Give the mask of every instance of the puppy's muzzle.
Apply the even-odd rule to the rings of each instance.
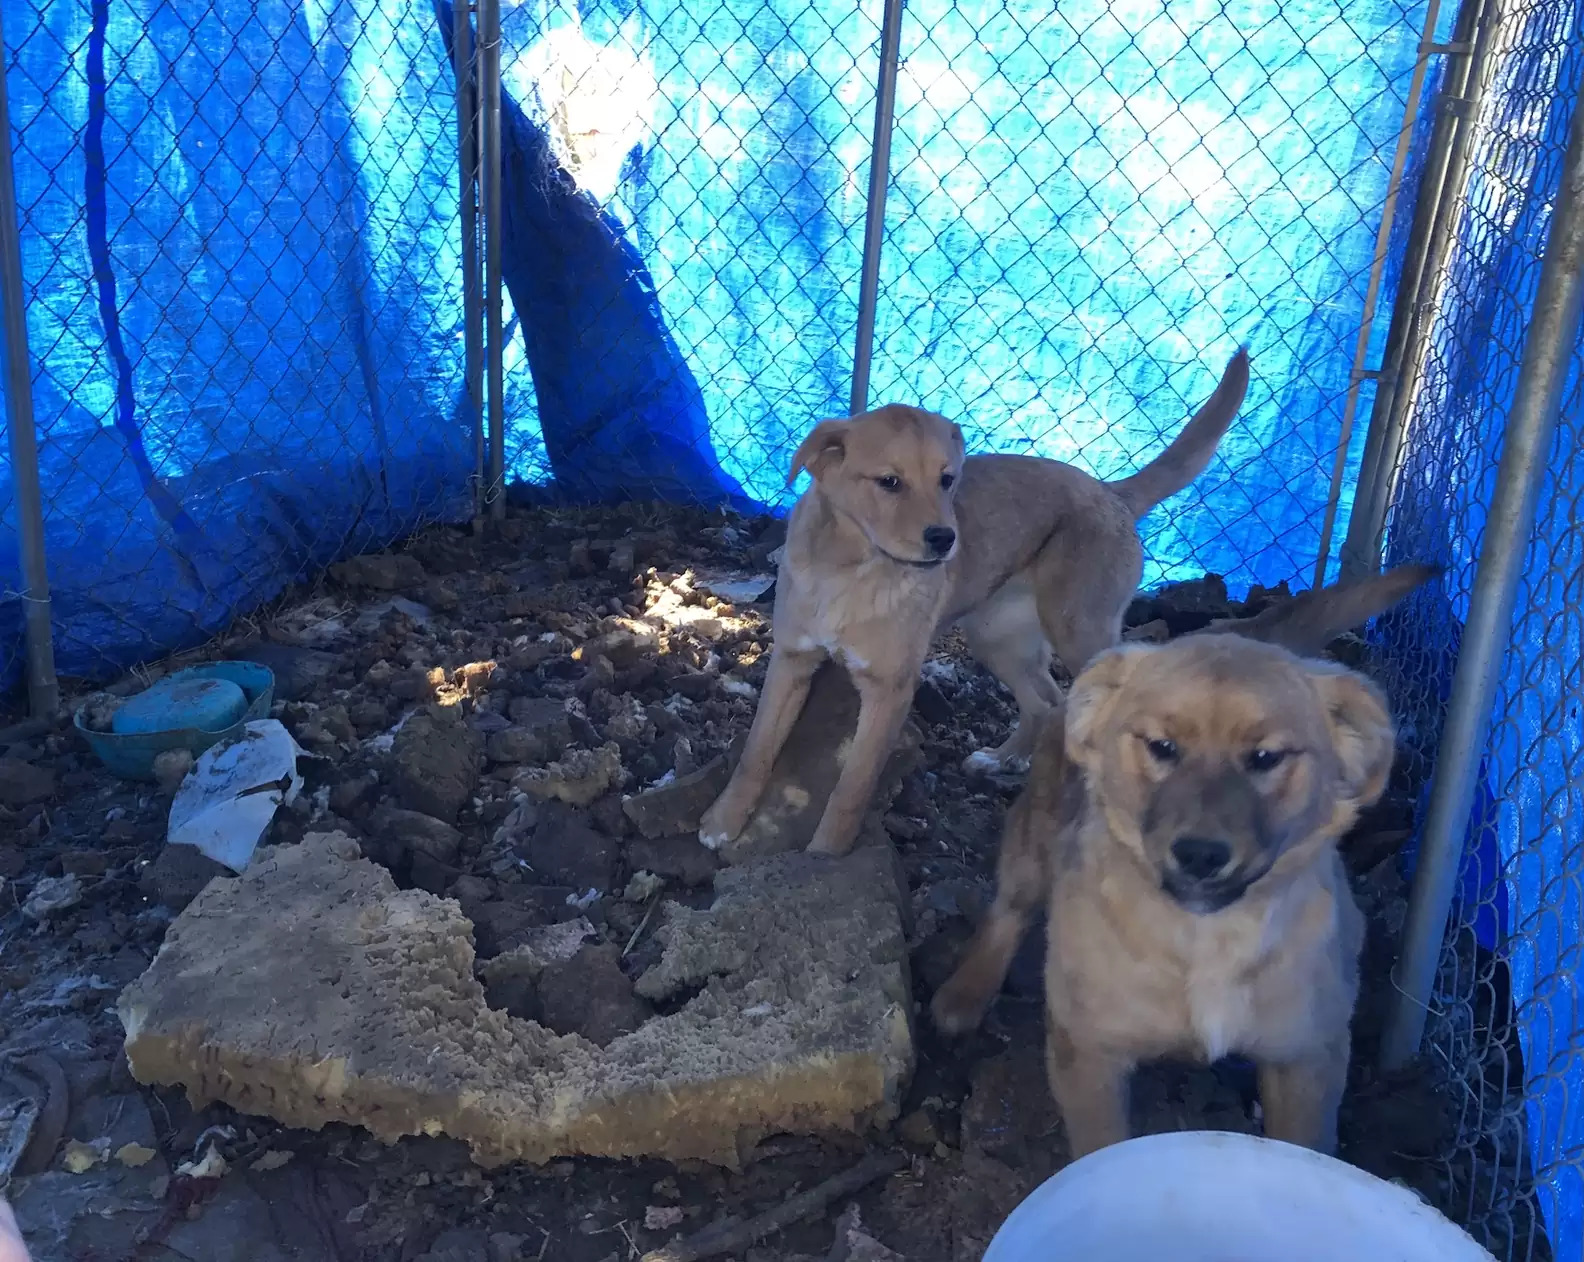
[[[933,558],[944,558],[952,551],[957,538],[955,530],[949,527],[933,525],[923,529],[923,539],[927,554]]]
[[[1186,836],[1174,841],[1162,877],[1162,889],[1184,908],[1199,914],[1209,914],[1223,909],[1238,900],[1251,882],[1247,876],[1234,870],[1232,846],[1220,840]]]

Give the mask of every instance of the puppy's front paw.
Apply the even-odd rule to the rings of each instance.
[[[960,974],[954,974],[936,993],[931,1002],[930,1008],[932,1020],[937,1029],[948,1036],[959,1036],[969,1033],[981,1023],[989,1006],[989,999],[975,986],[964,984]]]
[[[806,849],[807,853],[836,857],[843,857],[852,850],[857,840],[857,823],[832,823],[829,818],[823,818]]]
[[[747,823],[749,811],[737,807],[723,797],[717,800],[703,815],[698,833],[701,844],[715,852],[739,835]]]

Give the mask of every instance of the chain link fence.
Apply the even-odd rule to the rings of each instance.
[[[213,0],[180,10],[145,0],[0,0],[55,623],[61,671],[93,678],[201,639],[329,562],[474,513],[481,383],[470,194],[458,177],[458,120],[499,99],[499,213],[489,225],[505,327],[488,418],[505,450],[485,489],[574,502],[651,497],[752,511],[786,509],[790,452],[817,419],[847,414],[852,388],[884,1],[831,10],[799,0],[531,0],[499,9],[499,92],[483,62],[459,112],[447,0]],[[1146,523],[1147,582],[1219,572],[1232,588],[1306,581],[1346,525],[1376,389],[1387,311],[1408,301],[1427,331],[1407,360],[1406,428],[1381,462],[1394,470],[1385,535],[1392,559],[1445,561],[1449,577],[1381,625],[1375,643],[1413,754],[1399,775],[1428,801],[1546,237],[1581,67],[1578,0],[1473,0],[1477,110],[1442,101],[1466,123],[1443,248],[1414,295],[1395,293],[1412,205],[1392,216],[1393,172],[1430,132],[1417,77],[1447,46],[1451,9],[1411,0],[1073,2],[914,0],[900,15],[900,56],[878,273],[869,401],[919,401],[962,422],[972,448],[1056,456],[1112,478],[1146,463],[1205,397],[1237,344],[1251,346],[1254,381],[1241,418],[1203,479]],[[1470,844],[1432,1001],[1429,1048],[1452,1112],[1436,1196],[1507,1258],[1539,1258],[1577,1235],[1580,1169],[1581,1012],[1572,979],[1579,952],[1579,551],[1574,529],[1584,395],[1574,368],[1476,781]],[[21,622],[14,579],[0,602],[0,671],[16,676]]]
[[[1295,15],[1276,5],[1181,4],[1045,6],[917,0],[904,11],[870,401],[916,400],[964,423],[972,449],[1028,452],[1075,461],[1102,476],[1121,476],[1149,459],[1201,403],[1239,342],[1251,344],[1256,384],[1212,471],[1146,528],[1151,582],[1216,570],[1236,587],[1309,577],[1355,375],[1355,346],[1371,297],[1377,241],[1427,10],[1422,3],[1338,4]],[[796,491],[784,485],[791,450],[817,419],[848,413],[882,7],[871,0],[836,16],[796,0],[745,0],[724,6],[521,5],[503,15],[503,84],[557,163],[529,158],[524,184],[548,209],[570,181],[591,196],[625,244],[629,267],[573,304],[506,277],[526,341],[507,348],[509,471],[514,478],[602,493],[655,485],[654,450],[677,440],[698,454],[680,497],[788,507]],[[589,252],[564,223],[525,223],[521,247],[583,285]],[[603,398],[587,398],[586,373],[609,384]]]
[[[476,437],[466,395],[463,280],[450,5],[346,0],[300,8],[250,0],[185,10],[7,0],[8,71],[51,566],[71,576],[55,606],[62,670],[88,676],[195,640],[340,554],[380,546],[426,522],[468,516]],[[1357,0],[1294,15],[1273,4],[1040,7],[920,0],[901,13],[901,51],[870,400],[914,399],[963,421],[973,447],[1057,456],[1115,477],[1149,460],[1200,402],[1239,342],[1251,344],[1256,381],[1239,425],[1197,487],[1145,525],[1151,582],[1212,569],[1238,586],[1302,579],[1313,566],[1328,502],[1342,509],[1362,432],[1344,418],[1370,391],[1351,348],[1372,307],[1389,303],[1392,279],[1376,247],[1427,10],[1423,4]],[[502,395],[488,409],[506,449],[493,478],[571,502],[639,497],[782,511],[790,452],[815,420],[848,412],[883,4],[870,0],[837,14],[794,0],[640,5],[532,0],[500,11]]]
[[[1478,6],[1475,73],[1461,105],[1464,180],[1448,190],[1452,232],[1425,294],[1427,332],[1396,465],[1387,523],[1388,558],[1440,561],[1448,575],[1376,628],[1377,665],[1391,689],[1411,756],[1398,770],[1403,782],[1421,787],[1421,824],[1460,788],[1472,801],[1449,818],[1451,846],[1459,850],[1450,917],[1425,912],[1433,979],[1425,1020],[1425,1062],[1448,1110],[1439,1133],[1437,1203],[1504,1260],[1577,1257],[1584,1244],[1584,1012],[1578,985],[1584,890],[1581,634],[1584,563],[1576,522],[1584,487],[1584,347],[1575,318],[1555,349],[1539,345],[1542,264],[1558,245],[1560,210],[1584,188],[1578,167],[1564,176],[1570,129],[1584,74],[1584,11],[1574,5],[1493,0]],[[1522,365],[1548,349],[1559,356],[1565,378],[1556,433],[1540,452],[1538,514],[1517,527],[1515,608],[1489,645],[1495,693],[1476,713],[1469,757],[1445,747],[1450,702],[1466,682],[1458,658],[1478,660],[1485,647],[1474,643],[1476,575],[1505,563],[1497,537],[1503,452],[1515,442]]]
[[[266,0],[221,0],[184,6],[4,0],[5,55],[48,560],[53,576],[57,664],[64,675],[97,677],[211,636],[233,618],[344,555],[382,547],[427,522],[467,515],[472,436],[455,421],[463,382],[454,79],[427,3],[375,0],[302,5]]]
[[[1102,477],[1124,477],[1157,453],[1209,393],[1233,348],[1249,344],[1253,377],[1249,398],[1210,470],[1146,524],[1147,583],[1220,572],[1233,587],[1309,578],[1320,546],[1319,525],[1342,431],[1342,412],[1425,7],[1417,4],[1223,5],[1218,3],[981,5],[954,0],[918,0],[908,11],[876,359],[876,395],[921,400],[966,424],[972,449],[1017,451],[1069,460]]]
[[[506,300],[524,338],[505,346],[507,476],[587,500],[645,494],[750,507],[783,505],[788,457],[813,421],[847,412],[866,190],[858,176],[869,160],[880,6],[870,2],[837,11],[794,0],[682,1],[651,6],[522,4],[502,14],[502,86],[521,116],[506,127],[505,199],[530,211],[507,227]],[[601,217],[611,240],[590,239],[585,227],[592,212]]]

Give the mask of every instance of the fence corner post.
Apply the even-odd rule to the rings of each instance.
[[[855,338],[854,366],[848,414],[862,413],[867,407],[877,305],[880,263],[884,240],[885,205],[890,176],[890,157],[904,0],[884,0],[875,114]]]
[[[1511,631],[1515,601],[1584,306],[1584,105],[1575,103],[1557,196],[1504,439],[1438,753],[1396,974],[1396,997],[1382,1037],[1379,1062],[1386,1072],[1399,1067],[1419,1052],[1454,894],[1498,677]]]
[[[0,341],[0,389],[5,393],[7,426],[17,517],[26,646],[26,676],[31,714],[41,718],[53,717],[59,705],[59,685],[55,670],[36,427],[31,390],[32,371],[28,342],[20,248],[19,222],[11,144],[12,139],[4,65],[7,59],[0,59]],[[0,25],[0,49],[5,48],[3,29]]]

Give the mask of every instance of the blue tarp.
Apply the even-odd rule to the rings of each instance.
[[[1584,1257],[1584,998],[1579,990],[1584,953],[1584,792],[1576,775],[1584,748],[1584,632],[1578,583],[1584,560],[1579,524],[1584,477],[1584,329],[1579,332],[1520,585],[1509,653],[1504,658],[1468,838],[1458,917],[1485,947],[1500,949],[1510,965],[1514,1008],[1524,1063],[1528,1151],[1553,1257]],[[1388,551],[1397,559],[1427,556],[1450,564],[1453,592],[1468,592],[1535,297],[1551,210],[1562,195],[1560,159],[1584,77],[1584,7],[1572,0],[1517,16],[1495,68],[1490,111],[1472,152],[1470,185],[1449,267],[1448,291],[1433,333],[1432,364],[1416,409]],[[1422,679],[1444,695],[1456,660],[1456,625],[1468,613],[1466,598],[1421,602],[1402,619],[1390,651],[1427,663]]]
[[[446,49],[450,7],[411,0],[216,0],[203,7],[146,0],[1,0],[59,665],[90,677],[201,639],[332,560],[469,513],[473,444],[465,416],[454,84]],[[915,0],[906,12],[871,401],[916,400],[961,420],[975,449],[1039,452],[1117,476],[1147,460],[1200,401],[1239,342],[1251,345],[1255,380],[1242,417],[1198,487],[1149,519],[1147,582],[1214,569],[1234,586],[1306,579],[1313,566],[1388,172],[1424,6],[1381,0],[1078,0],[1063,5]],[[511,477],[565,502],[641,497],[784,510],[788,454],[813,422],[847,410],[875,78],[879,0],[833,11],[798,0],[529,0],[504,11],[504,273],[513,335],[505,347]],[[1584,1114],[1565,1120],[1560,1101],[1584,1094],[1576,991],[1579,909],[1556,892],[1563,856],[1579,864],[1579,823],[1561,767],[1578,746],[1578,625],[1558,580],[1534,583],[1505,692],[1465,897],[1483,901],[1482,939],[1516,931],[1515,986],[1531,1073],[1547,1075],[1531,1110],[1531,1143],[1559,1256],[1578,1256],[1582,1191],[1556,1157],[1584,1148]],[[1495,448],[1556,170],[1488,157],[1500,209],[1462,223],[1458,259],[1470,298],[1440,335],[1450,350],[1420,409],[1436,418],[1406,475],[1422,492],[1391,538],[1403,558],[1449,561],[1465,580],[1491,473]],[[1509,59],[1497,88],[1501,126],[1554,143],[1576,96],[1580,67],[1555,56]],[[0,464],[0,649],[13,682],[21,624],[9,466]],[[1438,665],[1430,693],[1443,698],[1463,609],[1447,608],[1400,649]],[[1526,19],[1560,37],[1578,46],[1576,9],[1559,0]],[[1574,503],[1578,462],[1560,445],[1547,502]],[[1558,511],[1535,556],[1565,559],[1577,540]],[[1378,345],[1411,204],[1401,210],[1374,334]],[[1349,486],[1373,392],[1364,386],[1346,462]],[[1489,893],[1499,856],[1511,878]]]
[[[59,663],[68,674],[97,675],[205,636],[331,559],[467,513],[473,437],[464,428],[454,91],[444,38],[450,9],[406,0],[222,0],[203,10],[148,0],[3,0]],[[1195,494],[1150,521],[1151,580],[1214,568],[1237,585],[1303,577],[1312,562],[1419,12],[1378,0],[1063,6],[1061,12],[919,0],[907,15],[872,398],[914,398],[961,419],[975,448],[1040,451],[1116,476],[1151,456],[1201,399],[1238,342],[1251,344],[1257,377],[1244,417]],[[846,408],[873,97],[877,3],[832,16],[788,0],[535,3],[505,10],[505,277],[516,334],[506,348],[511,474],[568,501],[639,496],[785,509],[787,457],[801,432]],[[14,646],[21,618],[14,597],[0,604],[0,637]],[[10,530],[0,538],[0,567],[15,572]]]
[[[434,29],[371,1],[322,7],[265,0],[222,0],[201,11],[153,0],[31,3],[3,0],[6,52],[40,455],[60,670],[93,677],[212,634],[234,617],[349,552],[383,545],[420,520],[467,512],[468,443],[454,421],[462,376],[453,92]],[[0,555],[8,589],[16,585],[14,518],[8,514]],[[14,598],[0,606],[4,643],[15,645],[20,617]]]

